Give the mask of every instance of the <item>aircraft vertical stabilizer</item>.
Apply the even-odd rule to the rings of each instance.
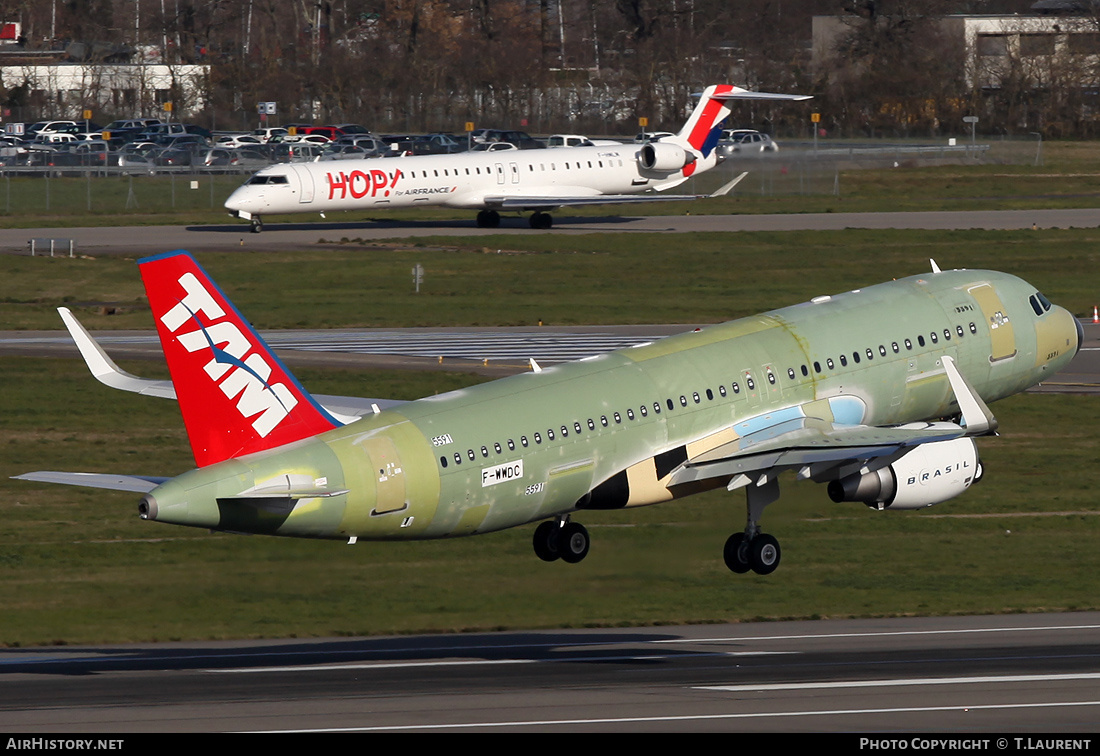
[[[196,463],[202,467],[235,457],[280,446],[327,431],[341,424],[315,401],[281,363],[257,333],[188,253],[177,251],[138,260],[142,276]]]

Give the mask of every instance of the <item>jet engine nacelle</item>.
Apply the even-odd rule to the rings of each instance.
[[[867,473],[850,475],[831,482],[828,487],[829,496],[834,502],[860,501],[875,509],[905,510],[925,508],[948,500],[962,493],[982,476],[982,469],[975,442],[968,437],[918,445],[892,465]]]
[[[652,142],[644,145],[639,152],[638,160],[641,167],[647,171],[670,172],[679,171],[696,160],[695,155],[674,144],[659,142]]]

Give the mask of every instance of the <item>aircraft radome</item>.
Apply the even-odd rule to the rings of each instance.
[[[321,161],[271,166],[260,170],[230,195],[225,205],[232,215],[250,221],[252,232],[262,231],[262,215],[281,214],[433,206],[478,210],[477,226],[498,227],[501,211],[534,211],[529,221],[532,228],[550,228],[553,219],[547,210],[565,206],[698,199],[698,195],[661,194],[718,164],[716,148],[730,100],[806,100],[809,96],[755,92],[729,85],[709,86],[678,135],[642,145],[575,147],[564,150],[512,150],[345,161]],[[726,194],[745,174],[740,175],[710,196]]]
[[[581,561],[590,549],[587,530],[573,518],[586,510],[647,506],[715,488],[746,491],[748,524],[725,544],[724,561],[735,572],[771,573],[781,560],[778,542],[759,528],[764,508],[778,498],[781,473],[825,483],[833,501],[861,502],[880,510],[912,510],[939,504],[962,493],[983,474],[974,438],[993,433],[997,424],[986,403],[1023,391],[1065,366],[1080,347],[1083,332],[1076,318],[1017,277],[988,270],[938,270],[850,291],[664,339],[407,403],[308,394],[186,251],[177,251],[138,261],[172,381],[147,380],[120,371],[65,308],[60,312],[95,377],[111,387],[177,399],[198,468],[175,478],[34,471],[19,478],[139,492],[141,518],[215,530],[350,541],[431,539],[479,534],[536,522],[534,549],[543,560]]]

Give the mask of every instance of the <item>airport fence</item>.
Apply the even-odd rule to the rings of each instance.
[[[732,157],[719,165],[717,169],[700,175],[681,188],[688,193],[709,194],[743,172],[749,173],[731,193],[735,195],[840,195],[843,190],[843,174],[850,171],[941,165],[1010,164],[1020,165],[1042,164],[1042,142],[1004,139],[979,143],[935,144],[912,142],[858,142],[784,143],[778,152]]]
[[[81,213],[94,214],[143,214],[222,211],[225,200],[255,169],[173,166],[157,167],[154,173],[127,168],[94,166],[21,166],[0,168],[0,215]],[[1042,162],[1042,142],[1007,140],[970,145],[935,145],[912,143],[823,143],[784,143],[779,152],[729,158],[715,170],[702,173],[674,191],[707,195],[746,170],[749,174],[732,192],[736,195],[839,195],[843,190],[843,175],[846,171],[904,166],[983,163],[1034,164]]]

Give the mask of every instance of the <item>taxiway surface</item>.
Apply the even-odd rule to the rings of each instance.
[[[269,222],[262,233],[251,234],[246,223],[227,219],[225,224],[185,226],[104,227],[0,229],[0,252],[28,253],[30,239],[72,239],[77,253],[119,253],[140,256],[175,249],[186,249],[192,252],[301,249],[321,244],[339,243],[343,239],[372,241],[423,236],[482,236],[498,234],[582,234],[606,232],[632,232],[659,233],[871,229],[1008,229],[1100,227],[1100,209],[1051,209],[1043,210],[871,213],[808,213],[804,214],[558,217],[552,230],[531,230],[524,216],[506,216],[499,229],[480,229],[471,221],[348,221],[335,215],[328,221]]]

